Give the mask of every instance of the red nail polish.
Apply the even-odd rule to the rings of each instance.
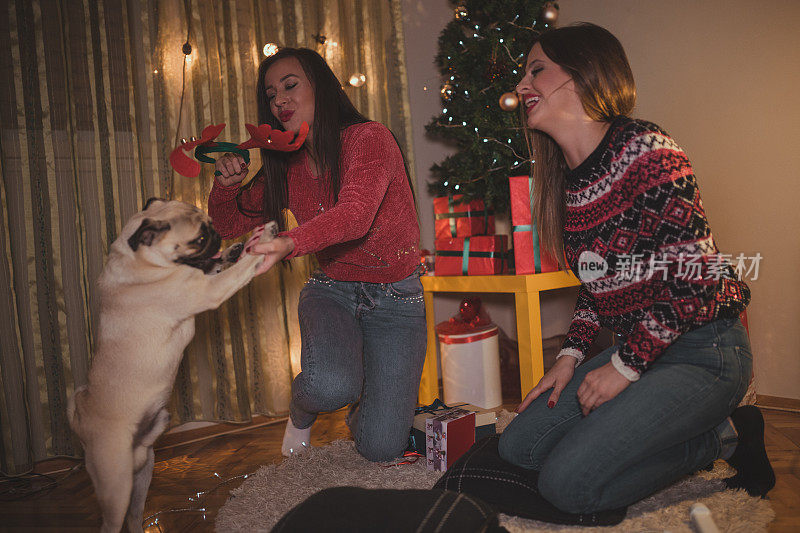
[[[552,409],[555,405],[555,402],[551,400],[549,400],[547,406]]]

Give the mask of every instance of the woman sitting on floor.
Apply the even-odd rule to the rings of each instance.
[[[499,455],[516,465],[540,471],[539,490],[548,501],[568,513],[586,513],[624,507],[723,457],[738,471],[727,485],[744,488],[751,494],[763,496],[774,486],[775,478],[764,449],[763,418],[756,407],[736,408],[746,391],[751,374],[752,358],[748,337],[739,317],[751,298],[749,288],[718,253],[701,201],[697,182],[686,154],[659,126],[630,117],[636,96],[632,73],[621,44],[610,32],[593,24],[580,24],[543,32],[531,49],[523,78],[517,87],[534,140],[535,213],[543,244],[558,257],[564,257],[582,280],[573,321],[556,363],[518,407],[519,414],[501,436]],[[622,335],[625,340],[583,363],[584,356],[602,326]],[[601,270],[591,276],[590,264]]]

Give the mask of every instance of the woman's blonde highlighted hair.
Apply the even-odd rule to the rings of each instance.
[[[547,57],[562,68],[571,76],[584,109],[589,117],[595,121],[610,122],[620,116],[629,116],[635,104],[636,92],[634,80],[626,54],[619,40],[605,28],[589,23],[577,23],[571,25],[546,31],[536,38],[532,45],[539,43]],[[533,195],[534,214],[543,249],[557,258],[560,267],[564,267],[563,233],[566,213],[565,182],[568,169],[564,156],[560,148],[550,136],[538,130],[531,130],[526,127],[526,135],[535,161],[531,168],[534,180]]]

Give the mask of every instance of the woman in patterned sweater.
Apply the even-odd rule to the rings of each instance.
[[[558,257],[565,257],[582,282],[572,323],[556,363],[516,409],[519,414],[500,437],[499,454],[514,464],[540,471],[539,488],[543,496],[564,512],[587,513],[626,506],[721,457],[738,470],[726,483],[763,497],[774,485],[774,475],[764,450],[763,419],[755,406],[735,409],[744,395],[751,374],[752,358],[747,334],[739,318],[750,299],[750,291],[718,251],[706,219],[695,176],[686,155],[664,131],[650,122],[628,118],[635,104],[635,86],[628,61],[619,41],[606,30],[588,23],[547,31],[538,38],[529,55],[524,76],[517,87],[534,141],[535,214],[544,244]],[[601,326],[621,335],[625,340],[581,364]]]

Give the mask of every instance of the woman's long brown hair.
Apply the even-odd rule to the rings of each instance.
[[[273,55],[263,60],[258,69],[256,94],[259,124],[269,124],[272,128],[280,130],[284,128],[270,110],[264,81],[266,72],[275,62],[288,57],[296,57],[314,89],[315,110],[314,119],[314,133],[311,150],[318,157],[320,174],[329,171],[328,192],[334,203],[337,199],[341,183],[340,170],[341,142],[341,132],[350,125],[369,121],[351,103],[333,72],[322,57],[315,51],[304,48],[283,48]],[[242,213],[248,216],[277,221],[281,231],[287,229],[284,211],[288,206],[288,191],[287,172],[292,154],[270,150],[261,149],[262,167],[248,185],[241,188],[240,194],[260,180],[264,185],[263,204],[260,210],[250,210],[241,205],[241,197],[237,194],[237,206]]]
[[[619,116],[629,116],[635,104],[636,91],[632,73],[624,50],[618,39],[606,29],[590,23],[579,23],[572,25],[545,31],[531,45],[539,43],[547,57],[570,74],[584,109],[591,119],[609,123]],[[543,249],[554,256],[561,268],[565,268],[563,237],[566,213],[565,185],[568,169],[562,150],[550,136],[538,130],[531,130],[526,127],[526,135],[535,161],[531,168],[534,181],[533,194],[534,215]]]

